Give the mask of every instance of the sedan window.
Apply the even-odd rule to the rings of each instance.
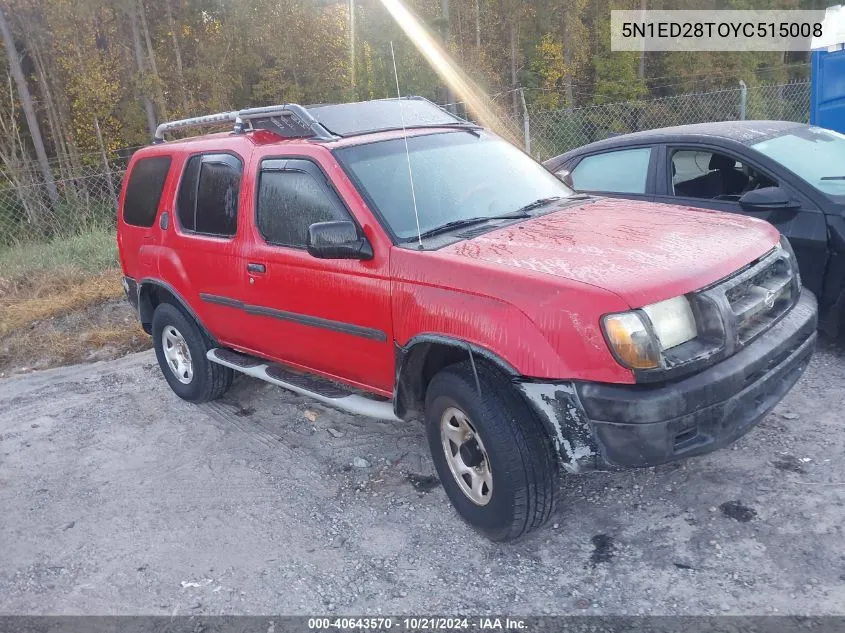
[[[818,190],[829,195],[841,196],[845,194],[845,136],[835,131],[814,127],[803,127],[786,134],[751,144],[751,147],[787,168]]]
[[[777,185],[772,180],[746,164],[726,154],[704,150],[681,150],[672,151],[671,164],[673,193],[677,196],[703,199],[730,200],[737,201],[746,191]]]
[[[646,183],[651,152],[651,148],[637,148],[635,149],[615,151],[586,157],[572,170],[571,177],[574,188],[580,191],[590,191],[614,193],[627,193],[642,194],[646,193]]]

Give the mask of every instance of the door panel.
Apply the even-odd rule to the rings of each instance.
[[[243,162],[242,157],[231,154],[198,154],[187,158],[181,170],[182,175],[175,203],[169,210],[168,228],[164,231],[163,247],[159,262],[162,278],[170,281],[195,310],[201,321],[220,342],[231,346],[242,345],[249,341],[248,332],[231,309],[212,299],[216,297],[236,297],[245,281],[240,270],[240,246],[244,232],[242,212],[244,193],[241,189]]]
[[[250,211],[253,239],[244,247],[240,267],[245,280],[244,301],[245,323],[251,331],[253,351],[314,372],[334,377],[387,395],[393,392],[394,357],[388,269],[389,249],[374,248],[375,258],[366,261],[347,259],[318,259],[309,255],[302,244],[309,222],[353,218],[316,163],[300,159],[273,159],[255,162],[257,188],[254,209]]]
[[[158,272],[158,246],[161,242],[160,229],[156,220],[162,207],[167,208],[167,202],[172,195],[175,179],[172,157],[166,155],[143,157],[132,162],[128,173],[126,185],[123,189],[119,203],[120,210],[117,236],[122,267],[126,274],[137,279],[156,276]]]
[[[784,179],[742,153],[708,145],[686,144],[666,147],[663,186],[654,201],[735,213],[768,221],[788,237],[795,252],[804,285],[818,295],[822,292],[828,256],[827,231],[824,215],[813,202]],[[743,207],[738,201],[743,189],[772,184],[779,186],[788,192],[791,198],[801,204],[798,208],[760,210]],[[695,193],[699,195],[721,195],[724,199],[691,196],[682,193]],[[743,181],[743,175],[749,178]]]

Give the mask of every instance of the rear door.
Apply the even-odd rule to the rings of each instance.
[[[176,290],[191,306],[205,325],[218,340],[229,345],[245,344],[249,338],[241,320],[226,304],[226,300],[237,295],[244,281],[240,266],[240,243],[244,229],[240,217],[244,158],[235,152],[207,152],[193,154],[183,158],[180,181],[175,198],[174,208],[170,209],[160,262],[160,277],[175,286]]]
[[[270,154],[254,160],[255,192],[250,201],[251,239],[244,245],[241,272],[246,275],[245,309],[255,352],[316,373],[335,378],[388,395],[392,393],[394,374],[393,332],[390,307],[389,248],[373,239],[373,233],[365,230],[325,173],[332,171],[342,178],[336,165],[323,163],[316,157],[288,158]],[[374,251],[374,259],[319,259],[311,256],[305,248],[309,224],[333,220],[352,220],[370,241]]]
[[[680,143],[665,146],[664,160],[657,183],[657,201],[736,213],[765,220],[771,223],[787,236],[795,251],[804,285],[818,295],[822,291],[828,256],[827,228],[824,215],[817,205],[787,178],[740,151],[709,144]],[[744,193],[752,189],[777,186],[785,190],[799,206],[789,209],[751,209],[740,204],[739,200]]]

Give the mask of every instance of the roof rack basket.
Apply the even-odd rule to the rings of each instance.
[[[286,138],[316,138],[322,140],[332,140],[337,138],[322,125],[300,104],[288,104],[244,109],[239,111],[224,112],[163,123],[157,127],[153,143],[163,143],[165,133],[181,130],[222,124],[229,122],[233,123],[233,133],[237,134],[244,133],[246,123],[252,129],[268,129]]]

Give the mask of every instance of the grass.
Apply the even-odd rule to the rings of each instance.
[[[0,371],[24,367],[45,367],[83,361],[95,357],[112,357],[148,347],[149,342],[128,307],[120,304],[115,308],[115,299],[123,298],[122,275],[119,267],[114,231],[104,229],[93,229],[86,232],[44,243],[20,243],[0,249]]]
[[[136,322],[113,327],[102,325],[87,326],[81,325],[69,331],[62,331],[45,328],[25,328],[15,332],[14,336],[0,337],[0,377],[6,374],[90,361],[116,358],[132,352],[141,351],[150,348],[150,339]]]
[[[111,269],[100,273],[87,274],[78,272],[58,271],[52,272],[40,271],[28,279],[25,285],[20,283],[15,290],[0,296],[0,336],[38,321],[63,316],[91,305],[122,296],[123,292],[120,270]]]
[[[25,285],[28,278],[56,273],[76,273],[87,274],[101,272],[107,269],[119,267],[114,229],[96,228],[82,233],[66,237],[57,238],[45,243],[22,242],[0,249],[0,296],[12,286]]]

